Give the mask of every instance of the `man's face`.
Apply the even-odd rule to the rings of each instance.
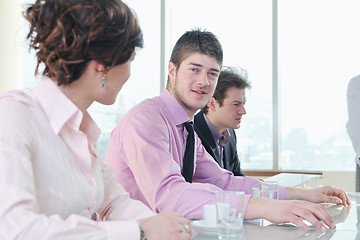
[[[210,56],[198,53],[192,53],[179,66],[175,66],[171,61],[169,65],[169,79],[171,83],[168,87],[168,89],[171,93],[183,107],[190,117],[194,115],[196,111],[206,105],[213,93],[216,86],[218,77],[221,67],[215,58]]]
[[[216,121],[221,129],[221,130],[225,130],[226,128],[239,129],[242,117],[246,112],[244,105],[246,101],[245,93],[245,89],[235,88],[237,87],[232,87],[227,90],[225,96],[225,100],[224,98],[222,107],[216,99],[215,102],[215,111]]]

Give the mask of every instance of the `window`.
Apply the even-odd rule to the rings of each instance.
[[[248,113],[243,119],[241,128],[237,131],[239,155],[243,169],[272,169],[272,164],[272,78],[272,8],[271,1],[261,1],[261,8],[258,1],[240,0],[214,1],[216,0],[196,0],[198,1],[186,0],[179,1],[171,0],[167,8],[169,26],[167,35],[170,39],[171,49],[181,35],[186,31],[196,28],[206,29],[218,36],[223,47],[224,55],[224,66],[239,66],[247,70],[252,86],[251,90],[247,92],[247,99],[246,108]],[[170,52],[167,58],[170,59]]]
[[[347,170],[354,169],[354,152],[346,131],[347,114],[346,91],[349,80],[354,76],[359,74],[360,34],[357,30],[360,18],[357,13],[360,9],[360,4],[357,0],[335,1],[320,0],[314,1],[309,0],[295,1],[278,0],[278,21],[279,77],[281,102],[280,106],[281,112],[280,124],[281,128],[281,153],[279,165],[281,169],[337,170]]]
[[[142,101],[142,100],[156,96],[160,93],[160,20],[160,1],[135,0],[124,1],[134,10],[138,18],[144,37],[144,48],[140,49],[136,52],[136,56],[131,66],[131,75],[129,79],[123,87],[118,96],[114,105],[106,106],[94,102],[90,108],[89,112],[101,129],[102,131],[98,144],[98,149],[103,160],[104,159],[107,146],[111,131],[115,128],[123,115],[134,106]]]
[[[219,37],[224,50],[224,66],[239,66],[247,70],[253,88],[247,92],[246,114],[240,129],[236,130],[238,141],[238,152],[244,169],[307,170],[352,170],[354,166],[354,153],[345,128],[347,117],[346,94],[347,84],[352,77],[359,74],[360,34],[358,30],[360,3],[356,0],[301,0],[296,1],[276,0],[229,0],[225,1],[213,0],[161,0],[157,1],[137,0],[127,0],[128,5],[137,13],[144,35],[145,47],[139,51],[132,65],[132,74],[113,106],[104,106],[94,103],[91,107],[90,112],[103,131],[98,147],[103,158],[110,133],[124,114],[136,104],[145,99],[158,95],[165,85],[167,77],[167,66],[173,46],[179,37],[187,30],[198,28],[209,30]],[[34,61],[32,57],[25,57],[25,62]],[[34,68],[28,64],[23,64],[30,67],[32,75]],[[30,71],[24,71],[25,76],[29,76]],[[29,77],[23,78],[29,82]]]
[[[172,45],[183,32],[192,28],[198,27],[212,31],[219,37],[224,49],[224,65],[233,66],[240,66],[248,71],[252,88],[247,94],[247,114],[243,119],[241,128],[237,130],[238,142],[238,150],[244,169],[270,169],[274,166],[281,170],[353,170],[354,163],[353,159],[354,155],[345,127],[347,119],[346,92],[347,84],[351,77],[358,74],[360,43],[360,35],[357,30],[359,4],[356,0],[348,1],[288,1],[284,0],[274,1],[214,1],[203,0],[193,1],[189,0],[177,1],[172,0],[169,4],[167,11],[170,24],[167,35]],[[277,44],[278,51],[273,51],[273,43]],[[273,80],[273,68],[278,78]],[[278,106],[273,100],[273,96],[278,98]],[[278,62],[278,66],[273,66],[274,61]],[[273,117],[278,112],[280,117]],[[278,89],[273,89],[278,85]]]

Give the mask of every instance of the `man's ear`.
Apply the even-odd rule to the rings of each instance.
[[[176,66],[173,62],[169,62],[168,69],[168,75],[171,80],[174,80],[175,78],[176,70]]]
[[[217,100],[213,97],[212,97],[207,104],[208,108],[212,111],[215,111],[216,109],[217,104],[218,104]]]

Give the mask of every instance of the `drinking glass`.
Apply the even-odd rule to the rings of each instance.
[[[279,186],[278,182],[274,181],[262,181],[260,185],[260,197],[263,197],[278,200],[279,198]]]
[[[217,227],[219,239],[238,239],[242,236],[243,220],[243,210],[244,192],[236,191],[220,191],[215,193],[217,214]]]

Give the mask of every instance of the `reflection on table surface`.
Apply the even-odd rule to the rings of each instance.
[[[360,193],[348,193],[351,201],[352,205],[348,206],[336,205],[327,205],[326,208],[336,225],[336,229],[330,229],[324,232],[324,231],[313,228],[310,230],[306,230],[296,227],[291,224],[284,224],[280,225],[268,223],[264,225],[261,220],[245,221],[241,240],[253,240],[264,239],[268,240],[279,239],[285,239],[290,240],[294,239],[313,240],[318,239],[325,240],[329,239],[336,240],[360,240],[360,227],[358,231],[358,225],[360,226]],[[212,240],[219,238],[216,236],[208,236],[202,233],[193,236],[193,240]]]

